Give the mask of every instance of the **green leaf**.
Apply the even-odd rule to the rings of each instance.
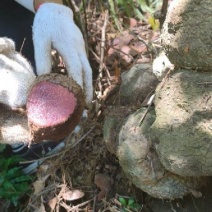
[[[14,168],[8,170],[6,174],[6,177],[10,179],[14,178],[23,174],[22,173],[20,170],[22,168],[18,167],[14,167]]]
[[[119,197],[119,202],[120,202],[122,206],[126,207],[127,206],[127,202],[126,201],[123,197]]]
[[[13,196],[11,200],[11,201],[15,207],[16,205],[17,207],[18,203],[19,197],[17,196]]]
[[[139,2],[140,8],[141,8],[143,12],[147,12],[154,13],[154,10],[149,6],[147,4],[145,0],[136,0]]]
[[[2,153],[6,147],[6,144],[0,144],[0,153]]]
[[[1,163],[1,170],[8,170],[10,166],[14,165],[20,162],[22,160],[20,158],[16,156],[12,156],[12,157],[6,159],[2,165]]]
[[[23,183],[15,184],[14,185],[14,186],[18,193],[19,192],[21,194],[23,194],[30,190],[30,186],[29,185],[27,182],[21,182]]]
[[[0,175],[0,187],[1,187],[3,183],[5,180],[5,179],[4,175]],[[0,174],[1,174],[1,173],[0,172]]]
[[[133,204],[129,206],[131,208],[137,210],[141,209],[143,207],[141,205],[137,203],[133,203]]]
[[[126,12],[128,17],[132,17],[134,15],[132,13],[133,9],[132,4],[133,6],[133,1],[131,0],[127,1],[123,0],[122,2],[124,6],[124,8]]]
[[[143,14],[137,9],[134,9],[134,10],[136,17],[140,19],[140,20],[144,20],[145,19]]]
[[[0,198],[2,198],[3,197],[5,193],[4,188],[3,190],[1,186],[0,191]]]
[[[22,176],[17,177],[11,180],[12,183],[18,183],[26,181],[26,182],[31,181],[32,181],[32,178],[30,176],[26,175],[22,175]]]
[[[160,25],[158,20],[157,20],[152,16],[151,15],[148,19],[148,22],[151,26],[153,30],[155,30],[159,29]]]
[[[16,191],[16,190],[12,183],[7,180],[7,181],[4,182],[2,186],[5,190],[9,192],[10,191],[14,191],[12,192]]]
[[[131,197],[128,201],[128,204],[126,205],[130,206],[135,203],[134,199],[132,198]]]

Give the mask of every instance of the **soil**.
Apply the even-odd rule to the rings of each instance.
[[[131,209],[128,211],[159,212],[196,212],[211,212],[212,206],[211,197],[212,199],[212,178],[208,179],[207,186],[201,190],[202,194],[202,198],[196,198],[191,195],[181,199],[177,199],[172,201],[168,200],[162,200],[153,198],[142,191],[135,187],[125,175],[116,157],[107,151],[103,138],[101,121],[83,120],[81,124],[81,130],[77,137],[72,135],[67,140],[67,148],[57,156],[49,160],[41,166],[37,174],[38,177],[50,175],[46,181],[45,187],[39,195],[31,195],[30,201],[27,204],[27,211],[33,211],[32,205],[38,209],[43,204],[48,211],[48,202],[60,193],[61,189],[58,185],[66,184],[66,188],[72,189],[78,189],[84,192],[85,194],[83,198],[71,202],[67,201],[65,203],[68,207],[78,206],[83,211],[124,211],[119,200],[119,197],[130,198],[134,198],[137,203],[141,206],[141,210],[135,210]],[[64,204],[61,207],[62,197],[58,203],[60,209],[55,211],[64,211]],[[46,166],[49,168],[47,172],[44,172]],[[83,205],[87,200],[91,200],[87,204]],[[42,204],[40,200],[42,196],[43,200]],[[83,139],[80,139],[84,136],[87,136]],[[101,192],[102,190],[106,190],[106,192]]]
[[[159,212],[212,212],[212,181],[209,177],[209,182],[206,187],[202,189],[202,197],[197,199],[192,196],[188,196],[182,199],[170,201],[157,199],[152,198],[142,191],[135,187],[125,175],[119,164],[118,159],[107,150],[103,137],[104,108],[108,107],[105,100],[111,99],[115,99],[113,93],[119,86],[121,73],[137,63],[151,62],[160,48],[159,35],[159,31],[153,31],[147,23],[142,21],[139,22],[133,19],[129,19],[128,26],[131,32],[134,32],[134,36],[127,30],[127,36],[118,36],[117,30],[110,26],[106,27],[107,37],[106,50],[104,64],[107,68],[103,71],[98,68],[102,65],[100,59],[101,54],[98,50],[100,46],[101,36],[104,19],[104,15],[94,15],[90,18],[92,19],[89,30],[96,33],[89,37],[88,42],[91,48],[96,55],[90,52],[90,59],[92,67],[94,71],[94,79],[96,94],[96,105],[90,118],[81,120],[81,131],[76,135],[70,135],[66,140],[66,148],[54,157],[50,158],[44,163],[40,167],[36,174],[42,185],[40,190],[34,190],[32,194],[22,198],[20,208],[10,208],[9,211],[50,211],[49,201],[51,201],[51,207],[57,211],[126,211]],[[73,201],[68,201],[64,199],[63,192],[77,189],[85,193],[83,197]],[[140,206],[140,209],[124,207],[119,197],[129,200],[133,198]],[[118,51],[110,48],[110,44],[115,46]],[[124,54],[118,54],[120,49],[125,50]],[[127,51],[125,47],[131,47]],[[99,76],[99,70],[103,76]]]

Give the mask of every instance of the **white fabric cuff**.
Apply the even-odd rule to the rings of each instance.
[[[34,9],[34,7],[33,0],[15,0],[15,1],[23,6],[29,10],[33,12],[35,12]]]

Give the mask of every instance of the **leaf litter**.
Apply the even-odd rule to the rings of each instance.
[[[34,182],[34,192],[29,198],[23,211],[106,211],[119,211],[122,206],[118,199],[119,195],[129,196],[142,203],[144,202],[145,194],[134,186],[125,175],[119,164],[118,159],[107,150],[103,139],[103,133],[102,126],[104,118],[104,110],[107,105],[107,101],[118,89],[121,82],[121,74],[134,65],[140,63],[149,63],[153,60],[161,48],[159,38],[160,30],[152,30],[150,25],[145,21],[124,17],[121,21],[122,31],[121,33],[115,28],[112,17],[106,9],[100,12],[90,3],[87,7],[86,13],[87,17],[86,21],[87,27],[87,38],[89,58],[94,74],[95,97],[94,101],[94,105],[87,119],[82,119],[80,126],[80,130],[77,134],[72,133],[66,140],[66,145],[65,149],[54,156],[50,156],[39,168],[37,172],[37,181]],[[58,71],[64,73],[65,69],[64,65],[61,61],[61,57],[54,52],[54,62],[53,67]]]

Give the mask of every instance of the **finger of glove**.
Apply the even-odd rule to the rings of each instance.
[[[83,75],[83,80],[85,96],[86,103],[87,107],[90,107],[93,97],[93,92],[92,75],[92,70],[86,55],[85,51],[82,51],[80,54],[80,60],[82,65]]]
[[[18,71],[19,68],[19,71],[26,72],[26,73],[29,72],[29,73],[34,75],[33,72],[32,66],[30,64],[27,60],[26,58],[25,58],[19,53],[15,51],[15,44],[13,40],[6,37],[1,37],[0,40],[0,53],[1,55],[5,55],[4,60],[5,64],[6,62],[8,66],[12,66],[11,70]],[[2,57],[1,59],[3,59]],[[20,67],[21,65],[21,69]]]
[[[33,25],[33,37],[34,51],[36,67],[36,72],[38,76],[45,74],[47,74],[51,72],[51,66],[52,62],[51,55],[51,40],[50,40],[48,31],[43,30],[43,27],[34,27]]]
[[[0,56],[0,65],[1,69],[0,74],[0,102],[9,106],[14,109],[16,109],[25,105],[26,101],[27,95],[28,90],[35,78],[32,68],[27,60],[20,54],[14,51],[13,51],[8,54],[5,54],[1,53]]]
[[[0,53],[6,54],[10,52],[14,52],[15,50],[15,45],[14,41],[6,37],[1,37],[0,40]]]
[[[78,54],[78,50],[76,46],[76,49],[74,44],[73,46],[73,42],[65,42],[65,40],[58,40],[58,42],[54,44],[55,49],[57,50],[62,57],[66,68],[69,76],[73,78],[73,80],[77,82],[77,84],[81,86],[82,90],[83,88],[83,82],[82,69],[82,65]],[[63,38],[66,39],[68,38]]]
[[[14,52],[8,54],[8,58],[9,58],[13,61],[14,61],[22,67],[22,72],[27,73],[30,75],[35,76],[34,71],[33,73],[33,69],[29,61],[25,58],[19,53],[17,52],[12,53]],[[16,71],[16,69],[13,70]]]
[[[0,74],[0,102],[4,104],[5,104],[13,109],[18,109],[16,108],[23,107],[26,103],[28,89],[33,82],[35,78],[33,76],[23,72],[16,72],[12,70],[11,71],[8,67],[6,68],[1,69]]]

